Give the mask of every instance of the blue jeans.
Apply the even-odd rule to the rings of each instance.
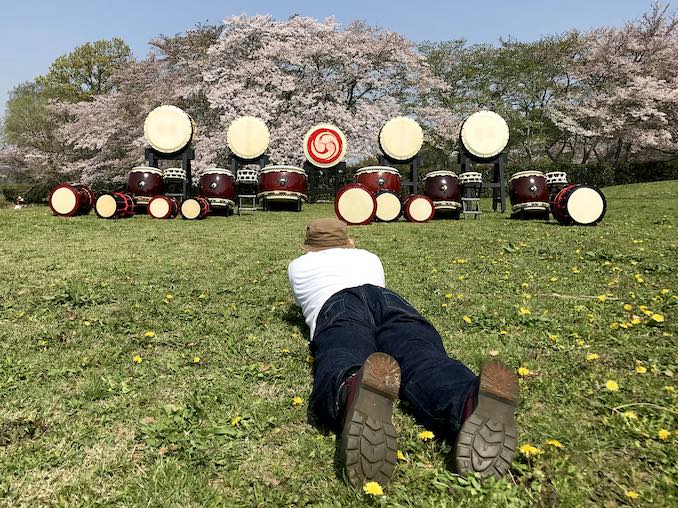
[[[310,403],[312,409],[322,422],[335,430],[339,430],[339,410],[337,398],[339,388],[346,376],[358,370],[370,354],[379,351],[390,355],[399,363],[401,371],[400,398],[408,402],[413,414],[420,424],[442,437],[450,437],[457,432],[467,397],[478,385],[478,377],[460,362],[447,356],[439,334],[419,313],[400,296],[387,289],[371,285],[365,285],[343,290],[335,294],[325,303],[318,316],[315,335],[310,345],[314,360],[314,384]]]

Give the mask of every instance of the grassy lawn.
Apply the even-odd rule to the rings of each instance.
[[[678,181],[607,188],[608,214],[599,227],[562,227],[554,223],[518,221],[487,211],[480,221],[436,221],[422,225],[400,223],[351,228],[357,246],[378,253],[384,264],[388,287],[402,294],[439,329],[449,352],[477,371],[484,360],[496,354],[523,373],[518,420],[521,445],[534,445],[516,459],[510,477],[499,482],[457,477],[448,466],[450,446],[438,440],[424,441],[417,436],[423,429],[398,405],[395,420],[404,457],[382,499],[349,490],[337,477],[333,464],[336,439],[308,423],[307,404],[312,384],[306,330],[287,283],[287,263],[297,255],[309,219],[334,215],[331,205],[305,205],[303,212],[258,212],[255,216],[161,221],[142,216],[110,222],[91,216],[64,219],[51,216],[48,209],[0,210],[0,505],[11,506],[218,506],[361,505],[414,506],[677,506],[676,351],[678,292]]]

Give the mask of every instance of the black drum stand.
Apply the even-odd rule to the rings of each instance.
[[[505,181],[504,168],[506,161],[506,153],[504,152],[489,160],[481,162],[477,162],[472,159],[465,153],[463,149],[460,149],[458,155],[458,161],[460,165],[460,172],[464,173],[472,170],[472,164],[484,164],[493,165],[493,177],[491,182],[485,186],[492,189],[492,205],[493,211],[497,212],[497,205],[500,204],[501,213],[505,213],[506,205],[506,186]]]
[[[184,172],[186,176],[185,180],[183,181],[182,192],[178,194],[166,194],[172,197],[180,197],[182,201],[193,196],[191,166],[191,162],[195,157],[195,153],[193,148],[188,146],[177,152],[171,153],[166,153],[160,152],[152,148],[145,148],[145,156],[148,166],[158,168],[159,160],[180,160]]]
[[[244,212],[250,212],[254,213],[256,211],[257,189],[257,182],[240,182],[238,179],[237,170],[247,165],[258,165],[260,170],[269,164],[269,158],[265,153],[255,159],[247,160],[239,158],[233,154],[229,154],[227,162],[228,167],[236,180],[236,200],[238,204],[238,213],[240,216]]]
[[[409,170],[409,180],[402,182],[402,186],[410,191],[409,194],[417,194],[418,184],[417,171],[421,164],[421,159],[420,155],[416,155],[414,158],[407,162],[403,162],[394,160],[383,154],[379,154],[379,165],[384,166],[401,166],[406,165]]]
[[[304,161],[303,168],[307,175],[309,191],[308,193],[309,203],[316,203],[322,200],[326,200],[331,202],[339,189],[345,183],[346,175],[346,162],[341,162],[329,168],[321,168],[314,165],[308,161]]]

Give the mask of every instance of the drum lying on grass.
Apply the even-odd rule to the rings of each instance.
[[[401,188],[401,180],[400,173],[395,168],[384,166],[371,166],[362,168],[355,173],[355,177],[356,183],[363,185],[375,193],[381,190],[389,190],[399,195]]]
[[[144,124],[144,134],[150,146],[159,152],[166,153],[174,153],[179,151],[186,147],[194,138],[197,133],[195,124],[190,116],[178,107],[170,105],[164,105],[156,108],[149,113],[146,118]]]
[[[377,210],[377,202],[373,192],[365,186],[358,183],[352,183],[344,186],[335,194],[335,212],[338,218],[351,225],[363,225],[370,224],[374,218]]]
[[[243,161],[250,161],[255,160],[262,156],[266,151],[268,147],[270,138],[269,130],[263,121],[257,118],[249,116],[245,116],[235,119],[229,126],[227,132],[227,143],[232,153]]]
[[[594,225],[602,220],[606,212],[606,200],[603,194],[598,188],[587,185],[570,185],[558,193],[553,204],[553,216],[560,223],[564,225]]]
[[[155,196],[150,201],[148,205],[148,214],[154,218],[159,219],[168,219],[176,217],[178,213],[178,203],[173,197],[163,196]]]
[[[413,222],[421,223],[430,221],[433,217],[435,212],[435,207],[433,201],[428,197],[424,195],[410,195],[405,199],[404,206],[404,215],[408,221]]]
[[[95,202],[95,195],[91,188],[85,185],[63,183],[54,187],[51,191],[49,197],[49,205],[54,215],[71,217],[72,216],[88,214],[94,206]]]
[[[235,206],[235,178],[230,170],[219,168],[212,168],[204,171],[199,179],[198,192],[201,196],[207,198],[212,206],[222,208]]]
[[[321,123],[314,126],[305,134],[303,144],[304,153],[307,160],[316,167],[323,168],[329,168],[334,166],[342,161],[346,153],[347,144],[346,139],[342,131],[332,124]]]
[[[380,190],[375,195],[377,206],[375,217],[378,221],[385,222],[391,222],[397,220],[402,213],[402,203],[398,194],[389,190]]]
[[[482,162],[491,160],[503,152],[507,145],[509,140],[509,129],[507,123],[501,116],[494,112],[485,110],[474,113],[463,122],[460,133],[460,138],[461,144],[466,154],[475,161]]]
[[[513,174],[509,181],[509,193],[512,206],[512,212],[514,215],[527,213],[539,215],[548,214],[549,206],[549,194],[544,174],[538,171],[524,171]]]
[[[211,210],[209,202],[204,197],[196,197],[194,198],[190,198],[183,201],[180,208],[181,214],[184,219],[193,220],[200,220],[206,218],[209,214]]]
[[[103,194],[97,198],[95,208],[96,213],[100,218],[111,219],[120,219],[132,217],[134,214],[134,199],[128,194],[117,192],[112,192]]]
[[[268,201],[287,202],[305,201],[307,198],[307,176],[304,170],[298,167],[292,166],[273,165],[265,167],[259,172],[258,179],[258,192],[257,196],[259,199],[263,198]]]
[[[386,122],[382,127],[379,134],[379,145],[382,152],[393,161],[402,162],[407,162],[415,158],[423,144],[423,132],[419,124],[413,119],[406,117],[396,117]]]

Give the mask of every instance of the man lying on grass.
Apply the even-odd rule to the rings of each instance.
[[[514,456],[516,446],[515,409],[518,398],[518,385],[516,375],[501,361],[493,360],[483,365],[479,378],[460,362],[447,356],[439,334],[419,313],[400,296],[386,288],[382,264],[375,254],[354,247],[354,240],[348,237],[347,224],[337,219],[318,219],[309,224],[303,248],[307,253],[289,263],[288,275],[296,303],[300,306],[310,330],[314,383],[310,404],[313,411],[323,423],[340,433],[339,453],[345,481],[356,488],[374,480],[383,486],[389,481],[396,463],[397,434],[392,421],[392,402],[398,395],[409,403],[418,422],[438,435],[454,442],[455,464],[459,474],[474,472],[483,477],[500,477],[506,473]]]

